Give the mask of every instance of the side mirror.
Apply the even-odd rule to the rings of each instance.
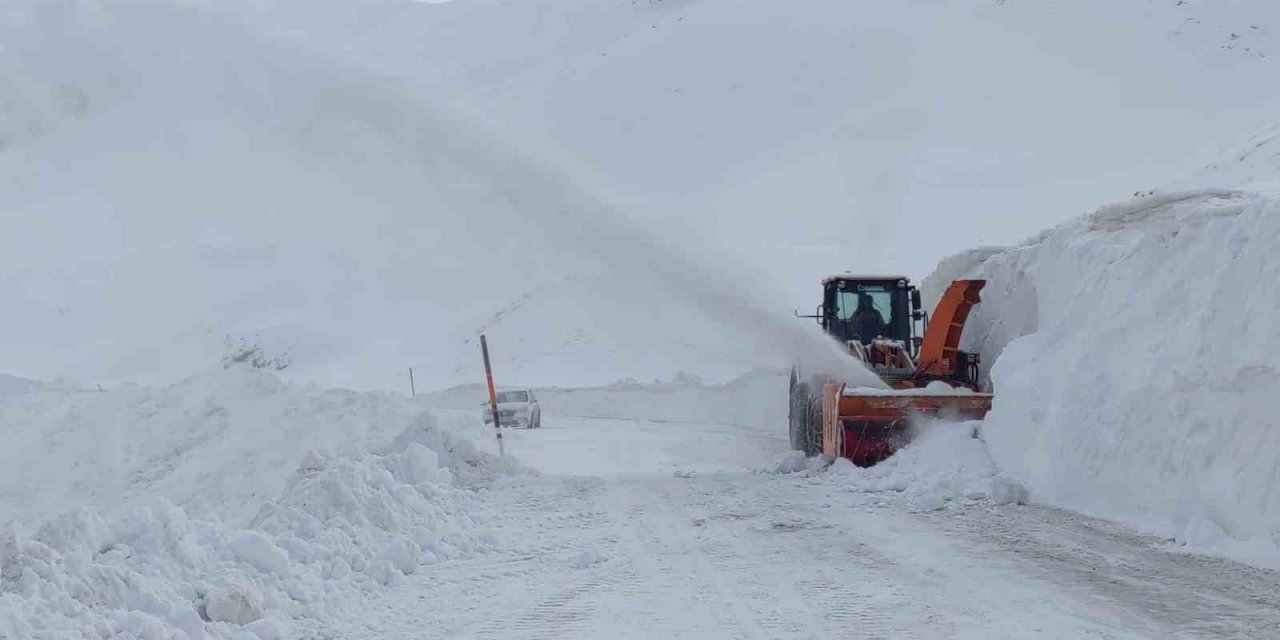
[[[921,295],[919,289],[912,289],[911,294],[911,303],[914,311],[919,311],[922,306],[922,302]]]
[[[798,311],[794,311],[795,316],[799,318],[810,318],[815,319],[818,324],[822,325],[824,321],[823,314],[822,316],[823,309],[821,305],[819,305],[816,310],[814,315],[801,315]]]

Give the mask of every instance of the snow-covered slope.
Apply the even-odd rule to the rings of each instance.
[[[522,473],[515,463],[478,452],[468,440],[441,429],[423,407],[398,396],[335,391],[286,384],[273,375],[240,367],[198,375],[169,388],[79,392],[47,387],[0,403],[0,423],[6,445],[0,449],[0,487],[0,638],[18,640],[56,638],[296,638],[327,617],[352,612],[364,592],[397,582],[424,566],[484,549],[495,542],[467,486]]]
[[[31,396],[44,386],[43,384],[38,382],[4,374],[0,374],[0,403],[7,400]]]
[[[1175,183],[1173,187],[1182,189],[1216,187],[1228,187],[1275,194],[1280,192],[1280,122],[1245,140],[1196,172],[1192,177]]]
[[[1280,276],[1280,201],[1235,191],[1210,190],[1159,194],[1104,208],[1012,248],[979,250],[944,261],[927,285],[933,297],[954,277],[981,277],[989,281],[966,336],[967,347],[981,351],[989,362],[998,400],[980,432],[999,468],[1027,483],[1036,499],[1135,524],[1204,550],[1280,565],[1280,432],[1275,427],[1273,400],[1280,394],[1280,336],[1274,321],[1280,314],[1280,294],[1273,285]]]
[[[400,0],[85,3],[73,0],[11,0],[0,17],[0,180],[0,297],[9,303],[0,333],[8,373],[47,380],[65,376],[89,388],[129,380],[165,384],[214,364],[244,341],[289,358],[289,376],[353,388],[406,388],[405,371],[415,365],[421,385],[444,386],[477,379],[475,330],[491,327],[500,366],[526,384],[603,384],[622,377],[668,377],[682,368],[719,381],[753,366],[775,366],[787,345],[717,297],[744,293],[777,312],[812,308],[818,274],[846,268],[920,270],[937,255],[979,242],[1008,242],[1090,203],[1167,179],[1171,166],[1274,118],[1274,3],[1092,1],[1058,5],[967,0],[947,3],[822,0],[798,9],[785,3],[552,0],[485,0],[432,4]],[[633,242],[637,229],[671,236],[735,275],[711,279],[700,264]],[[530,148],[537,169],[548,156],[574,176],[518,170],[509,146]],[[537,299],[494,324],[493,318],[532,291]],[[626,216],[599,204],[594,191],[628,204]]]

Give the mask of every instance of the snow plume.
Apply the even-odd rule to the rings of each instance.
[[[700,312],[732,335],[739,336],[746,359],[774,363],[798,360],[810,370],[828,372],[860,386],[884,387],[880,379],[848,355],[842,347],[812,326],[780,312],[758,291],[758,280],[701,259],[696,252],[635,223],[609,202],[538,159],[518,151],[475,128],[460,128],[457,122],[437,114],[411,96],[393,87],[354,82],[323,88],[315,105],[330,105],[334,110],[312,106],[305,134],[318,151],[346,147],[348,132],[359,131],[366,150],[399,166],[408,166],[440,186],[438,197],[448,210],[463,212],[483,210],[489,219],[541,240],[541,253],[550,248],[559,254],[560,267],[570,273],[602,273],[608,289],[621,285],[632,298],[629,311],[644,313],[675,302]],[[555,212],[555,225],[539,219],[541,212]]]
[[[633,351],[658,350],[666,360],[697,364],[681,340],[693,315],[743,364],[776,365],[798,357],[856,382],[875,382],[812,325],[783,314],[760,288],[760,278],[708,259],[630,219],[588,187],[459,116],[441,114],[423,87],[336,63],[192,5],[158,0],[124,3],[19,0],[0,30],[24,75],[49,76],[84,94],[88,106],[48,123],[41,137],[22,140],[0,153],[0,207],[22,222],[0,239],[0,249],[15,277],[0,278],[0,293],[28,302],[12,309],[5,345],[12,372],[38,377],[165,383],[223,358],[227,340],[249,339],[269,356],[287,352],[290,375],[351,388],[400,388],[404,383],[400,363],[474,358],[474,346],[459,344],[516,291],[582,274],[597,276],[579,297],[555,308],[553,328],[588,308],[587,325],[619,333],[616,343]],[[618,328],[617,315],[641,319]]]
[[[1261,196],[1215,190],[1156,195],[1113,206],[1056,228],[1020,246],[948,259],[926,284],[935,295],[954,277],[975,277],[989,280],[966,335],[966,347],[983,353],[991,368],[997,401],[980,432],[1000,469],[1027,484],[1038,500],[1122,521],[1183,542],[1187,547],[1280,567],[1280,493],[1275,482],[1280,470],[1280,432],[1275,427],[1273,400],[1280,395],[1280,371],[1274,358],[1280,347],[1274,319],[1280,316],[1280,292],[1271,284],[1280,279],[1280,202]]]
[[[183,509],[158,493],[118,517],[84,507],[52,518],[30,533],[12,526],[0,531],[0,639],[125,638],[256,638],[260,640],[303,636],[327,617],[354,610],[363,592],[394,584],[432,564],[482,551],[498,542],[486,525],[488,517],[461,485],[479,483],[498,474],[521,474],[513,462],[491,458],[422,417],[374,452],[316,450],[303,454],[275,499],[258,505],[256,515],[242,523],[222,521],[206,512]],[[262,446],[298,450],[299,436],[284,444],[267,434],[272,427],[247,417],[265,405],[253,396],[227,411],[236,419],[260,425],[239,435]],[[174,414],[181,411],[184,389],[178,388],[140,410]],[[329,407],[352,424],[375,412],[362,408],[356,393],[341,407]],[[152,460],[153,472],[182,476],[188,457]],[[263,489],[272,485],[273,473],[250,467],[238,471],[253,475]],[[269,374],[245,370],[239,374],[257,380]],[[67,458],[56,466],[74,469],[81,465]],[[300,393],[277,382],[277,394]],[[121,416],[98,416],[106,424]],[[315,420],[316,428],[323,433],[325,421]],[[61,426],[84,426],[73,420]]]

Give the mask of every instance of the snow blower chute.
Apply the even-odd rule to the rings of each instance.
[[[991,408],[993,395],[982,391],[979,384],[979,354],[959,350],[959,343],[967,317],[986,281],[961,279],[950,284],[931,316],[921,311],[921,293],[904,277],[840,275],[824,279],[824,299],[814,317],[827,333],[848,347],[850,355],[860,360],[886,383],[887,389],[850,388],[830,375],[808,373],[795,366],[791,375],[789,428],[792,447],[812,456],[821,454],[829,458],[844,457],[861,466],[871,466],[889,456],[908,441],[910,420],[921,416],[966,420],[982,419]],[[916,326],[923,319],[926,327],[923,336],[917,336]]]

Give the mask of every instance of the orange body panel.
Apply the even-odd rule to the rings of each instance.
[[[829,394],[824,397],[824,432],[823,453],[830,458],[842,457],[849,459],[857,466],[871,466],[887,458],[909,441],[910,435],[906,427],[912,419],[920,416],[945,418],[955,420],[981,420],[992,408],[992,394],[918,395],[876,393],[840,395]],[[835,421],[827,420],[827,416],[834,413],[836,417]],[[837,385],[826,385],[830,390]]]
[[[993,396],[989,394],[976,393],[972,394],[942,395],[867,394],[863,395],[842,395],[839,399],[839,420],[847,422],[895,423],[916,415],[945,417],[969,420],[982,419],[991,409]]]
[[[950,285],[939,302],[927,326],[918,356],[919,368],[917,373],[942,378],[950,377],[955,373],[959,343],[966,321],[972,307],[980,301],[979,293],[985,285],[985,280],[956,280]]]

